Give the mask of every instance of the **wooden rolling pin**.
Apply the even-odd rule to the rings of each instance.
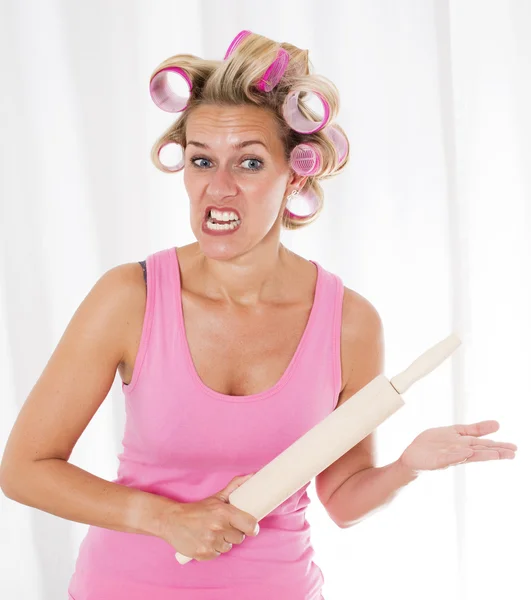
[[[401,396],[414,383],[432,371],[454,352],[461,343],[458,335],[452,334],[421,355],[405,370],[390,380],[380,374],[256,473],[228,496],[229,503],[253,516],[259,521],[372,432],[391,415],[405,404]],[[187,564],[191,559],[176,552],[175,557],[180,564]]]

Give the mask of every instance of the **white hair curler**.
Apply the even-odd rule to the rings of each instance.
[[[179,67],[173,66],[168,66],[158,71],[151,77],[149,87],[151,97],[154,103],[161,109],[167,112],[177,113],[182,111],[187,107],[189,99],[193,86],[191,79],[185,70]],[[168,79],[169,74],[180,76],[187,84],[189,91],[188,97],[184,97],[177,95],[170,85]]]

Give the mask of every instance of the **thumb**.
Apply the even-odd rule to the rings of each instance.
[[[217,493],[216,496],[224,502],[228,503],[229,496],[233,491],[239,487],[254,475],[254,473],[243,476],[237,476],[232,479],[227,486]]]

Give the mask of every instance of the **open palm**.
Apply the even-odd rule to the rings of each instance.
[[[491,420],[465,425],[455,425],[429,429],[418,435],[402,454],[399,460],[405,467],[414,471],[443,469],[453,465],[469,462],[515,458],[516,444],[477,438],[494,432],[499,429],[499,422]]]

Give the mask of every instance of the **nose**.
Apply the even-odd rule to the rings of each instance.
[[[230,170],[230,167],[219,167],[214,171],[212,171],[208,187],[208,192],[210,196],[214,198],[219,197],[223,197],[233,195],[237,192],[237,187],[233,175]]]

